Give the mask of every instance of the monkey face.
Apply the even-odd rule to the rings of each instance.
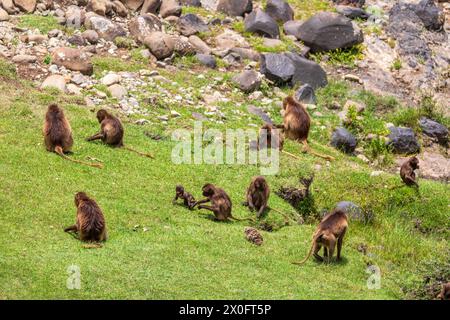
[[[256,177],[254,184],[256,189],[259,190],[263,190],[265,185],[265,182],[264,178],[260,177],[258,177],[257,179]]]
[[[97,115],[96,116],[100,124],[106,117],[107,113],[105,110],[101,109],[97,112]]]
[[[419,169],[419,161],[417,157],[413,157],[412,159],[411,157],[410,163],[413,169],[416,170],[414,169]]]
[[[215,187],[211,184],[208,184],[204,185],[202,189],[203,193],[202,192],[203,196],[208,197],[212,196],[215,192]]]

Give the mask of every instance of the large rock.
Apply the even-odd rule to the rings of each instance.
[[[198,53],[195,57],[201,64],[213,69],[215,69],[217,65],[216,59],[214,56],[207,54]]]
[[[145,37],[143,42],[150,50],[155,57],[160,60],[169,57],[173,54],[174,50],[174,44],[169,35],[162,32],[156,31],[158,32],[152,32],[149,36]]]
[[[317,100],[314,89],[310,84],[305,84],[300,87],[300,88],[296,90],[294,96],[296,100],[306,104],[317,104]]]
[[[144,41],[145,37],[149,36],[153,32],[160,31],[162,26],[161,22],[158,17],[152,14],[143,14],[145,15],[137,16],[130,20],[128,25],[131,36],[136,40],[141,43]]]
[[[229,50],[233,48],[239,47],[244,48],[249,48],[250,46],[249,44],[244,37],[235,31],[229,29],[225,29],[223,32],[215,37],[216,48],[219,50]]]
[[[87,29],[91,29],[96,31],[100,37],[106,40],[111,41],[118,37],[126,37],[126,31],[119,25],[115,24],[110,20],[104,17],[102,17],[92,13],[87,13],[86,15],[85,26]]]
[[[261,79],[259,74],[253,70],[246,70],[241,73],[233,77],[232,80],[240,89],[246,93],[249,93],[259,89],[259,88],[261,84]]]
[[[201,0],[179,0],[179,3],[182,5],[186,6],[201,7]]]
[[[420,146],[415,136],[414,132],[411,128],[391,127],[389,129],[390,131],[388,145],[392,147],[394,152],[398,153],[407,154],[412,154],[416,153],[420,151]]]
[[[165,18],[171,16],[180,16],[182,11],[182,7],[179,4],[177,0],[162,0],[160,8],[160,12],[159,12],[162,18]]]
[[[360,19],[367,20],[368,19],[370,15],[364,10],[360,8],[350,6],[338,5],[340,6],[336,6],[336,11],[350,19],[354,19],[358,18]]]
[[[118,0],[114,0],[113,2],[112,0],[112,8],[113,10],[118,16],[123,17],[127,17],[128,15],[128,9],[123,3]]]
[[[141,11],[141,15],[148,13],[156,14],[161,4],[161,0],[145,0],[142,6]]]
[[[65,13],[66,22],[66,26],[73,28],[78,29],[84,24],[85,20],[86,12],[78,6],[72,5],[67,8],[67,9]]]
[[[217,10],[221,12],[225,13],[230,16],[244,16],[245,13],[247,13],[251,12],[253,8],[252,1],[253,0],[219,0],[217,6]]]
[[[290,5],[288,3],[283,0],[268,0],[267,3],[265,12],[275,20],[281,22],[286,22],[294,19],[294,12]]]
[[[90,58],[86,53],[81,50],[67,47],[61,47],[52,52],[52,63],[53,63],[59,66],[63,66],[67,69],[74,71],[78,71],[86,75],[91,75],[93,72],[93,66],[90,60]]]
[[[0,7],[0,22],[4,21],[8,21],[10,18],[8,12],[7,12]]]
[[[320,65],[313,61],[307,59],[295,53],[289,53],[284,54],[290,59],[291,59],[295,67],[295,71],[290,83],[294,86],[298,83],[311,85],[315,89],[326,86],[328,82],[326,73]]]
[[[14,0],[14,3],[16,7],[27,13],[33,13],[36,8],[37,1],[35,0]]]
[[[352,202],[348,201],[342,201],[337,204],[335,209],[338,210],[342,211],[347,214],[348,218],[358,221],[364,221],[365,219],[362,209],[359,206]]]
[[[291,21],[287,21],[283,26],[284,33],[287,35],[291,35],[299,39],[300,35],[300,28],[304,21],[292,20]]]
[[[136,11],[137,9],[143,5],[144,1],[145,0],[121,0],[121,2],[125,4],[126,7],[132,11]]]
[[[220,0],[200,0],[201,2],[202,7],[209,10],[216,10],[218,5],[218,1]]]
[[[102,16],[106,16],[107,13],[111,13],[112,7],[112,3],[108,0],[90,0],[86,8],[87,11],[91,11],[97,14]]]
[[[91,44],[97,44],[99,39],[99,37],[98,33],[94,30],[85,30],[81,35],[85,40],[86,41]]]
[[[205,32],[209,30],[209,28],[205,22],[195,14],[188,14],[181,16],[179,20],[178,21],[177,26],[180,33],[186,36],[190,36],[200,32]]]
[[[303,23],[299,29],[298,38],[311,48],[311,52],[317,52],[334,50],[340,48],[347,48],[363,42],[363,33],[351,20],[337,13],[325,12],[320,12],[315,15]]]
[[[4,7],[2,8],[9,14],[13,14],[17,13],[18,10],[17,9],[14,5],[13,0],[0,0],[0,7]]]
[[[262,54],[261,57],[260,68],[260,72],[266,76],[269,80],[282,84],[288,83],[292,78],[295,73],[296,69],[293,61],[284,54],[269,53],[267,54]]]
[[[258,8],[246,16],[244,21],[245,27],[245,31],[254,33],[271,38],[279,38],[280,34],[278,25],[275,20],[262,10]]]
[[[64,92],[66,87],[66,81],[64,76],[60,75],[51,75],[47,77],[41,85],[41,88],[55,88],[59,90]]]
[[[443,181],[447,183],[450,182],[450,158],[444,156],[438,153],[433,153],[425,151],[420,157],[419,159],[420,173],[420,177],[437,180]]]
[[[17,64],[28,64],[33,63],[37,61],[37,57],[33,55],[20,54],[18,55],[17,55],[12,58],[12,62],[16,63]]]
[[[197,53],[202,54],[208,55],[211,53],[211,49],[203,40],[198,37],[194,35],[193,35],[189,37],[189,41],[194,48]]]
[[[448,143],[448,138],[449,132],[447,128],[443,125],[437,122],[430,119],[425,118],[421,118],[419,122],[421,128],[423,133],[428,136],[433,138],[434,139],[438,142],[445,145]]]
[[[417,4],[410,4],[413,10],[419,18],[420,18],[427,29],[438,30],[442,28],[444,23],[444,15],[436,4],[434,0],[422,0]]]
[[[347,130],[346,129],[341,127],[342,128],[338,128],[333,132],[330,144],[337,149],[349,154],[354,152],[355,149],[357,145],[357,141],[355,137]]]

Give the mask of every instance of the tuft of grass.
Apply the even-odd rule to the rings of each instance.
[[[114,43],[118,48],[131,49],[135,46],[135,42],[133,39],[126,37],[118,37],[114,39]]]
[[[97,77],[101,76],[103,72],[109,71],[118,72],[124,71],[135,72],[148,67],[148,65],[144,63],[144,59],[135,60],[132,55],[131,60],[127,61],[120,58],[114,57],[106,57],[96,56],[92,58],[92,62],[94,67],[94,73]]]
[[[16,66],[13,64],[8,62],[2,58],[0,58],[0,77],[6,78],[9,79],[13,79],[17,77],[17,75]]]
[[[316,93],[317,97],[318,104],[325,107],[329,107],[335,103],[337,103],[341,106],[343,106],[349,96],[350,87],[348,83],[344,81],[338,81],[331,79],[326,87],[318,89]]]
[[[46,34],[50,31],[54,29],[62,29],[62,27],[54,16],[43,16],[30,14],[26,14],[19,17],[18,26],[22,28],[34,29],[38,29],[41,34]]]
[[[397,70],[397,71],[401,69],[402,67],[402,60],[401,62],[400,58],[396,58],[393,62],[391,68],[391,70]]]
[[[353,46],[349,48],[342,49],[340,48],[332,51],[315,53],[310,55],[312,59],[319,63],[323,61],[326,55],[327,59],[327,63],[334,65],[341,65],[346,66],[352,68],[356,67],[356,62],[364,58],[364,44],[359,44]]]

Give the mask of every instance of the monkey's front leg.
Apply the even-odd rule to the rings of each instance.
[[[264,206],[261,206],[257,214],[257,218],[259,219],[263,214],[266,208],[266,205],[262,205]]]
[[[178,198],[178,193],[172,201],[172,204],[175,204],[179,197]]]
[[[214,208],[212,206],[204,205],[198,205],[200,206],[197,208],[201,209],[205,209],[211,211],[215,212],[214,211]]]
[[[101,132],[99,133],[98,133],[92,136],[87,138],[86,141],[92,141],[100,139],[103,139],[104,138],[104,134]]]
[[[207,199],[200,200],[194,203],[195,204],[191,207],[193,208],[198,205],[209,202],[211,200],[207,198]]]

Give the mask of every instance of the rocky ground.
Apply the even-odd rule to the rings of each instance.
[[[450,162],[448,155],[448,130],[450,110],[450,44],[448,34],[450,27],[450,4],[446,1],[418,0],[316,1],[184,0],[0,0],[0,56],[15,63],[20,76],[34,82],[42,88],[56,88],[67,93],[80,96],[88,108],[107,107],[116,109],[138,125],[158,124],[167,127],[173,118],[186,117],[223,124],[252,112],[266,120],[269,114],[276,118],[282,98],[294,88],[296,97],[306,103],[314,119],[329,115],[340,118],[329,144],[374,165],[374,175],[387,156],[382,151],[373,155],[374,145],[381,141],[380,149],[400,155],[382,170],[397,170],[405,155],[420,153],[421,176],[449,182]],[[405,107],[396,119],[414,112],[412,119],[392,123],[389,114],[398,110],[385,110],[379,105],[372,106],[350,99],[331,99],[323,106],[317,100],[315,93],[336,82],[346,83],[352,92],[367,92],[395,99],[394,107]],[[376,131],[365,130],[370,123],[369,117],[381,119],[384,129]],[[220,104],[246,104],[254,105],[244,109],[222,110]]]

